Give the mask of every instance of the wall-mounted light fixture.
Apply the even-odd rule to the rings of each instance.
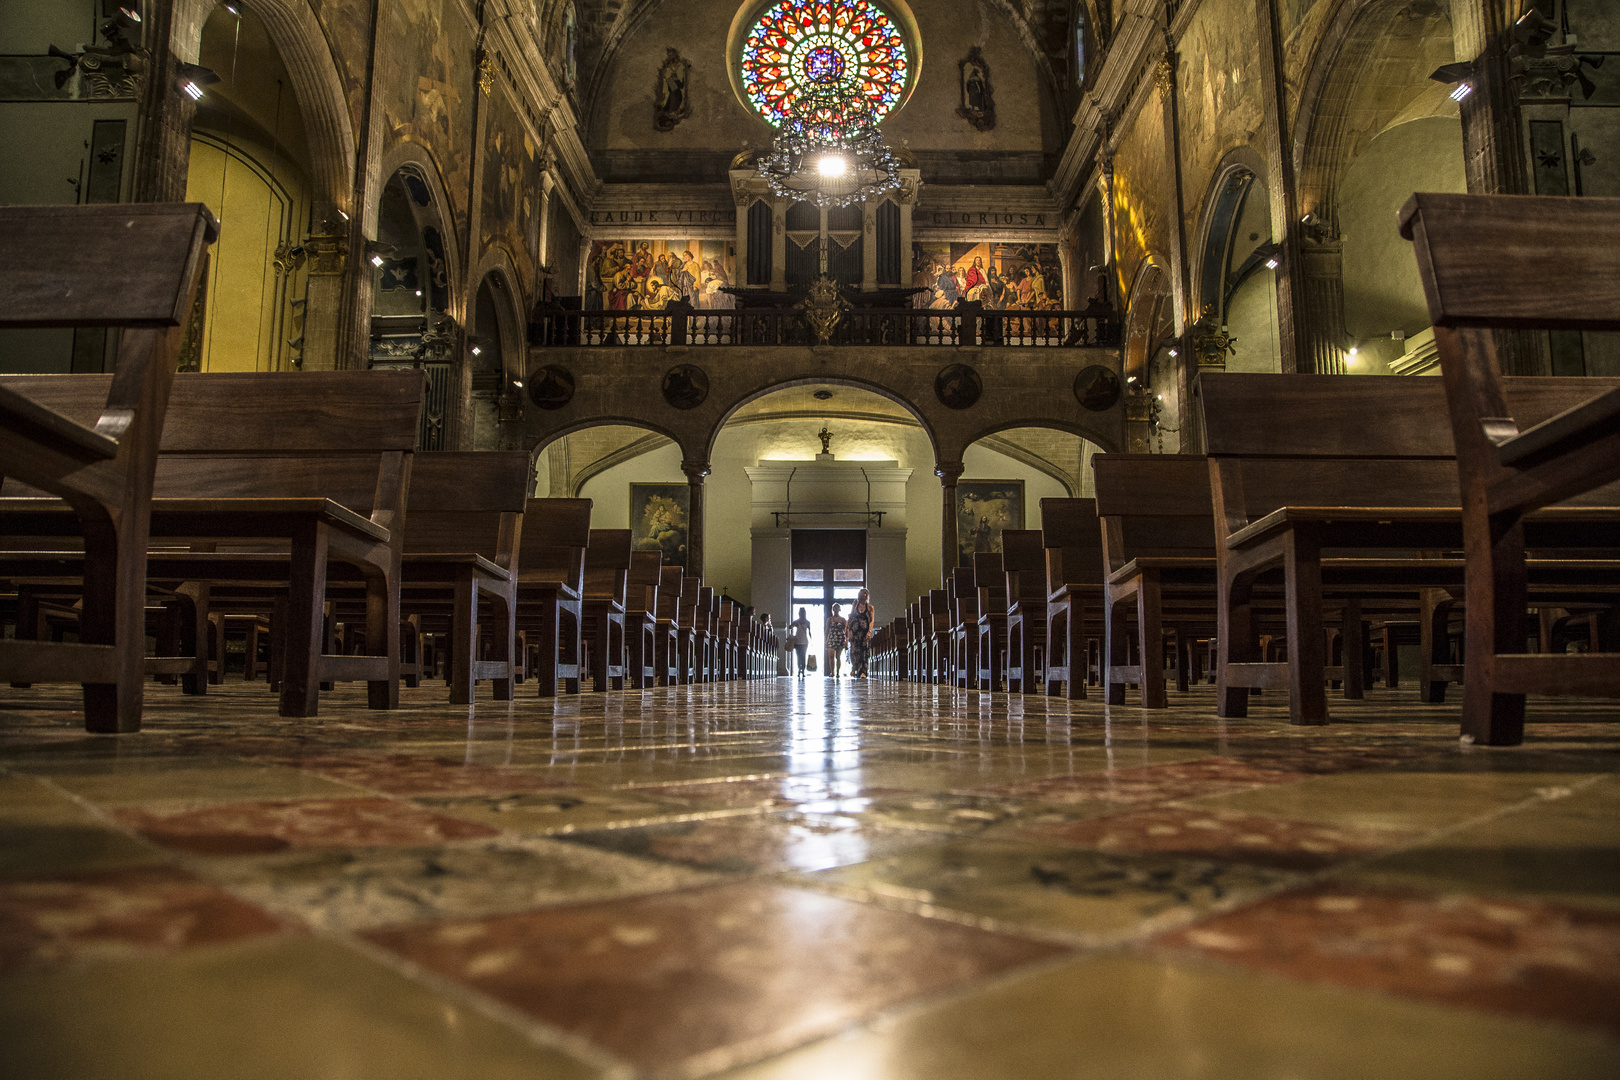
[[[204,87],[220,82],[219,76],[209,68],[193,64],[181,62],[176,65],[175,89],[186,94],[195,101],[201,99],[205,93]]]

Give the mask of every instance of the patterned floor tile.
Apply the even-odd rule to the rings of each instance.
[[[44,880],[0,883],[0,974],[70,961],[125,959],[198,945],[226,943],[283,930],[279,920],[219,889],[170,867],[148,867]]]
[[[804,882],[845,895],[1002,928],[1030,930],[1098,944],[1135,938],[1298,879],[1289,875],[1251,866],[1192,861],[1150,854],[1113,854],[1039,845],[964,839],[912,848],[894,855],[803,876]]]
[[[306,800],[230,804],[174,811],[145,808],[124,808],[116,811],[116,818],[127,827],[170,849],[206,855],[261,854],[292,849],[393,845],[400,846],[495,836],[497,830],[386,799],[357,798],[341,800]]]
[[[1355,857],[1410,843],[1417,834],[1383,830],[1345,828],[1250,815],[1164,807],[1077,821],[1019,827],[1017,834],[1035,841],[1114,852],[1151,852],[1304,871],[1319,869]]]
[[[1209,757],[1190,761],[1131,768],[1114,769],[1056,777],[987,790],[985,794],[1001,794],[1058,804],[1094,802],[1125,805],[1162,802],[1195,796],[1237,791],[1301,779],[1303,775],[1262,767],[1223,757]]]
[[[704,806],[688,801],[656,797],[639,788],[599,789],[570,786],[506,795],[435,797],[421,797],[414,800],[417,804],[451,816],[509,832],[536,835],[559,834],[651,824],[659,822],[690,819],[733,812],[717,806]]]
[[[531,767],[497,767],[441,757],[395,753],[381,756],[324,754],[286,758],[281,763],[353,785],[393,795],[501,794],[544,788],[555,784],[543,770]]]
[[[1620,1036],[1620,914],[1507,899],[1368,887],[1349,882],[1330,882],[1271,898],[1166,935],[1159,943],[1172,949],[1192,949],[1256,969],[1311,980],[1379,990],[1461,1006],[1594,1026]]]
[[[690,1075],[790,1048],[890,1006],[1057,954],[1051,946],[886,910],[808,891],[757,884],[739,884],[615,902],[377,932],[367,938],[427,968],[605,1048],[656,1075]]]

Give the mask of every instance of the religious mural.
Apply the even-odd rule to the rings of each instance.
[[[966,57],[959,61],[960,101],[957,114],[968,121],[978,131],[985,132],[995,129],[996,117],[989,67],[978,46],[973,46]]]
[[[631,483],[630,488],[630,520],[633,547],[637,550],[661,550],[664,565],[687,566],[690,487],[685,483]]]
[[[998,553],[1002,551],[1002,533],[1008,529],[1022,529],[1024,525],[1024,486],[1022,480],[979,480],[975,481],[960,481],[956,486],[957,540],[959,552],[959,566],[971,566],[975,552]]]
[[[660,131],[670,131],[683,120],[691,115],[692,108],[687,88],[690,75],[690,62],[682,58],[675,48],[667,48],[666,58],[659,70],[655,88],[655,127]]]
[[[600,240],[593,242],[585,277],[585,310],[662,310],[675,300],[686,299],[696,308],[714,309],[734,307],[733,298],[720,290],[735,283],[735,244],[724,240]]]
[[[928,291],[914,296],[915,307],[951,308],[960,300],[979,301],[988,309],[1057,310],[1063,308],[1062,279],[1057,245],[986,241],[954,243],[914,243],[912,287]]]
[[[503,239],[522,280],[527,284],[535,280],[534,248],[538,238],[537,208],[540,173],[536,147],[503,88],[498,86],[488,97],[489,117],[480,219],[485,246]]]

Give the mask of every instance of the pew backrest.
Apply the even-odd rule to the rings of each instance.
[[[1099,454],[1092,458],[1098,515],[1100,519],[1105,565],[1111,575],[1132,559],[1142,557],[1213,558],[1216,546],[1208,459],[1199,455]]]
[[[1041,500],[1042,532],[1046,555],[1046,585],[1049,595],[1058,592],[1066,586],[1101,585],[1104,575],[1100,528],[1094,499],[1048,498]]]
[[[621,605],[625,602],[632,556],[633,542],[631,529],[591,529],[585,556],[585,596],[592,599],[610,600]]]
[[[477,552],[509,571],[517,572],[523,516],[528,502],[529,455],[524,452],[437,452],[417,455],[413,462],[404,545],[406,553]]]
[[[524,525],[519,551],[520,581],[540,583],[560,583],[577,596],[583,591],[585,550],[589,543],[590,519],[593,504],[591,499],[531,498],[525,502]]]

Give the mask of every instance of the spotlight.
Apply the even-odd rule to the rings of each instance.
[[[200,100],[204,95],[204,87],[220,82],[219,76],[211,69],[198,65],[181,62],[176,65],[176,74],[175,87],[195,100]]]
[[[1473,91],[1472,83],[1467,82],[1460,82],[1453,90],[1449,96],[1454,100],[1460,102],[1469,96]]]
[[[373,254],[370,260],[374,266],[379,268],[383,266],[384,260],[380,254]]]
[[[121,6],[118,11],[122,17],[129,22],[139,24],[142,20],[140,15],[133,5],[128,6]]]
[[[1275,270],[1280,266],[1280,261],[1274,256],[1266,260],[1265,265],[1268,269]]]
[[[520,389],[523,387],[523,381],[515,379],[513,381],[513,386]]]
[[[416,290],[415,293],[416,297],[420,298],[423,294],[422,290]]]
[[[470,351],[473,356],[477,356],[481,354],[481,348],[476,345],[471,347]]]
[[[1175,348],[1170,348],[1168,351],[1168,355],[1173,358],[1179,357],[1179,351]]]
[[[844,156],[837,154],[824,154],[818,162],[818,170],[821,176],[828,178],[835,178],[844,176],[848,169],[848,162]]]

